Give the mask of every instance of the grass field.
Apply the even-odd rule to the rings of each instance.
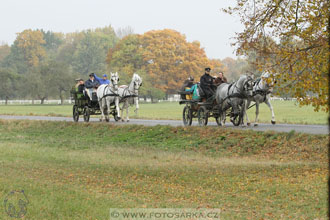
[[[230,129],[206,127],[171,127],[165,126],[147,127],[134,125],[122,126],[103,123],[77,123],[0,120],[0,199],[5,198],[12,190],[24,190],[29,202],[25,219],[109,219],[109,208],[137,207],[172,208],[186,207],[221,208],[221,219],[326,219],[327,209],[327,150],[328,136],[286,133],[242,131]],[[0,219],[13,219],[8,217],[1,206]]]
[[[310,106],[299,107],[294,101],[283,101],[276,100],[272,101],[275,113],[277,123],[313,124],[327,124],[327,120],[328,114],[324,112],[314,112],[312,107]],[[72,106],[70,105],[14,105],[0,105],[0,114],[23,115],[37,115],[60,116],[72,116]],[[182,120],[182,114],[183,106],[178,104],[177,102],[161,102],[163,103],[151,104],[140,104],[140,108],[138,117],[134,115],[133,107],[130,108],[130,118],[155,119],[170,119]],[[260,104],[260,114],[259,116],[260,122],[270,123],[271,115],[269,108],[264,104]],[[255,107],[248,110],[249,119],[253,124],[255,117]]]

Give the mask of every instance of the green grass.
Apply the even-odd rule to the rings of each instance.
[[[327,147],[328,135],[310,135],[291,133],[258,132],[206,127],[174,127],[165,126],[147,127],[134,125],[120,126],[103,123],[78,123],[0,120],[0,198],[4,198],[11,190],[24,190],[29,201],[26,219],[109,219],[109,208],[138,207],[167,208],[198,207],[221,208],[221,219],[326,219],[327,209]],[[0,219],[10,219],[1,208]]]
[[[274,109],[277,123],[313,124],[327,124],[328,113],[322,112],[314,112],[313,107],[309,106],[300,107],[293,101],[284,101],[274,100],[272,102]],[[176,102],[161,102],[163,103],[151,104],[140,104],[139,116],[135,115],[133,106],[130,109],[130,118],[153,119],[182,120],[182,111],[184,106],[180,105]],[[12,105],[0,105],[0,114],[21,115],[36,115],[59,116],[72,116],[72,106],[68,105]],[[267,105],[261,103],[260,108],[259,121],[261,122],[270,123],[271,119],[271,113]],[[255,118],[255,106],[248,111],[249,120],[253,123]]]

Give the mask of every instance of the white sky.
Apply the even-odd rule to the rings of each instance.
[[[79,31],[90,28],[103,27],[107,25],[112,25],[115,29],[122,28],[129,26],[133,29],[135,33],[141,34],[150,30],[158,30],[166,28],[177,30],[181,33],[186,35],[188,41],[198,40],[206,51],[208,58],[220,58],[231,57],[235,58],[234,48],[229,45],[234,41],[231,38],[235,36],[235,32],[241,31],[243,27],[240,23],[238,18],[224,14],[220,9],[234,4],[235,0],[55,0],[1,0],[0,27],[0,42],[12,44],[16,37],[16,33],[23,31],[25,29],[41,29],[65,33]]]

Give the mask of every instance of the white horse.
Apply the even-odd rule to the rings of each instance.
[[[243,111],[245,110],[244,105],[244,103],[247,98],[247,97],[252,95],[253,83],[253,81],[251,77],[246,75],[241,75],[239,79],[234,83],[233,84],[223,83],[217,87],[216,95],[216,99],[217,103],[219,106],[219,110],[220,116],[219,123],[220,127],[225,125],[226,114],[226,110],[232,107],[232,115],[238,115],[240,110]],[[244,115],[244,111],[242,115],[242,119]],[[242,120],[240,124],[243,124],[243,120]],[[242,106],[241,108],[239,107]]]
[[[272,77],[271,77],[269,73],[265,72],[264,72],[261,77],[261,78],[256,80],[253,89],[253,95],[247,99],[247,102],[245,108],[245,113],[248,127],[249,125],[250,127],[250,122],[247,115],[246,111],[250,105],[251,101],[254,101],[256,106],[256,115],[255,122],[254,126],[258,126],[259,106],[260,102],[261,103],[265,102],[271,111],[272,116],[271,123],[274,124],[276,123],[275,119],[275,115],[273,109],[273,108],[270,102],[270,94],[273,90],[274,84],[275,86],[276,80]]]
[[[126,121],[129,122],[129,112],[128,110],[129,106],[134,104],[135,102],[136,110],[135,108],[135,113],[138,114],[139,105],[138,102],[138,91],[139,89],[142,85],[142,79],[138,74],[134,73],[132,79],[131,84],[130,82],[129,86],[125,85],[120,86],[118,90],[118,92],[120,99],[120,103],[124,103],[123,104],[121,108],[121,115],[123,116],[123,110],[126,109]],[[122,121],[124,121],[124,116],[122,119]]]
[[[117,72],[115,73],[110,73],[111,77],[110,78],[110,82],[107,86],[107,84],[103,84],[98,87],[97,91],[97,95],[101,112],[101,121],[105,118],[105,119],[108,123],[109,119],[110,111],[110,107],[112,103],[115,103],[115,105],[117,113],[117,118],[120,119],[119,106],[118,85],[119,78]],[[107,109],[107,114],[105,117],[104,113],[106,107]]]

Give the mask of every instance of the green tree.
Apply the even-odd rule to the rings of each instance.
[[[5,103],[7,106],[8,99],[16,96],[16,94],[15,83],[18,78],[17,74],[13,73],[10,69],[6,69],[0,68],[0,79],[1,77],[0,84],[0,97],[1,99],[5,99]]]
[[[2,45],[0,47],[0,64],[4,59],[5,58],[10,54],[10,47],[6,44]]]
[[[111,27],[109,27],[102,29],[96,29],[95,31],[89,30],[83,33],[83,37],[77,46],[77,49],[74,54],[73,67],[75,71],[86,75],[92,72],[101,73],[106,71],[106,59],[107,53],[110,48],[113,48],[117,39],[114,32]]]

